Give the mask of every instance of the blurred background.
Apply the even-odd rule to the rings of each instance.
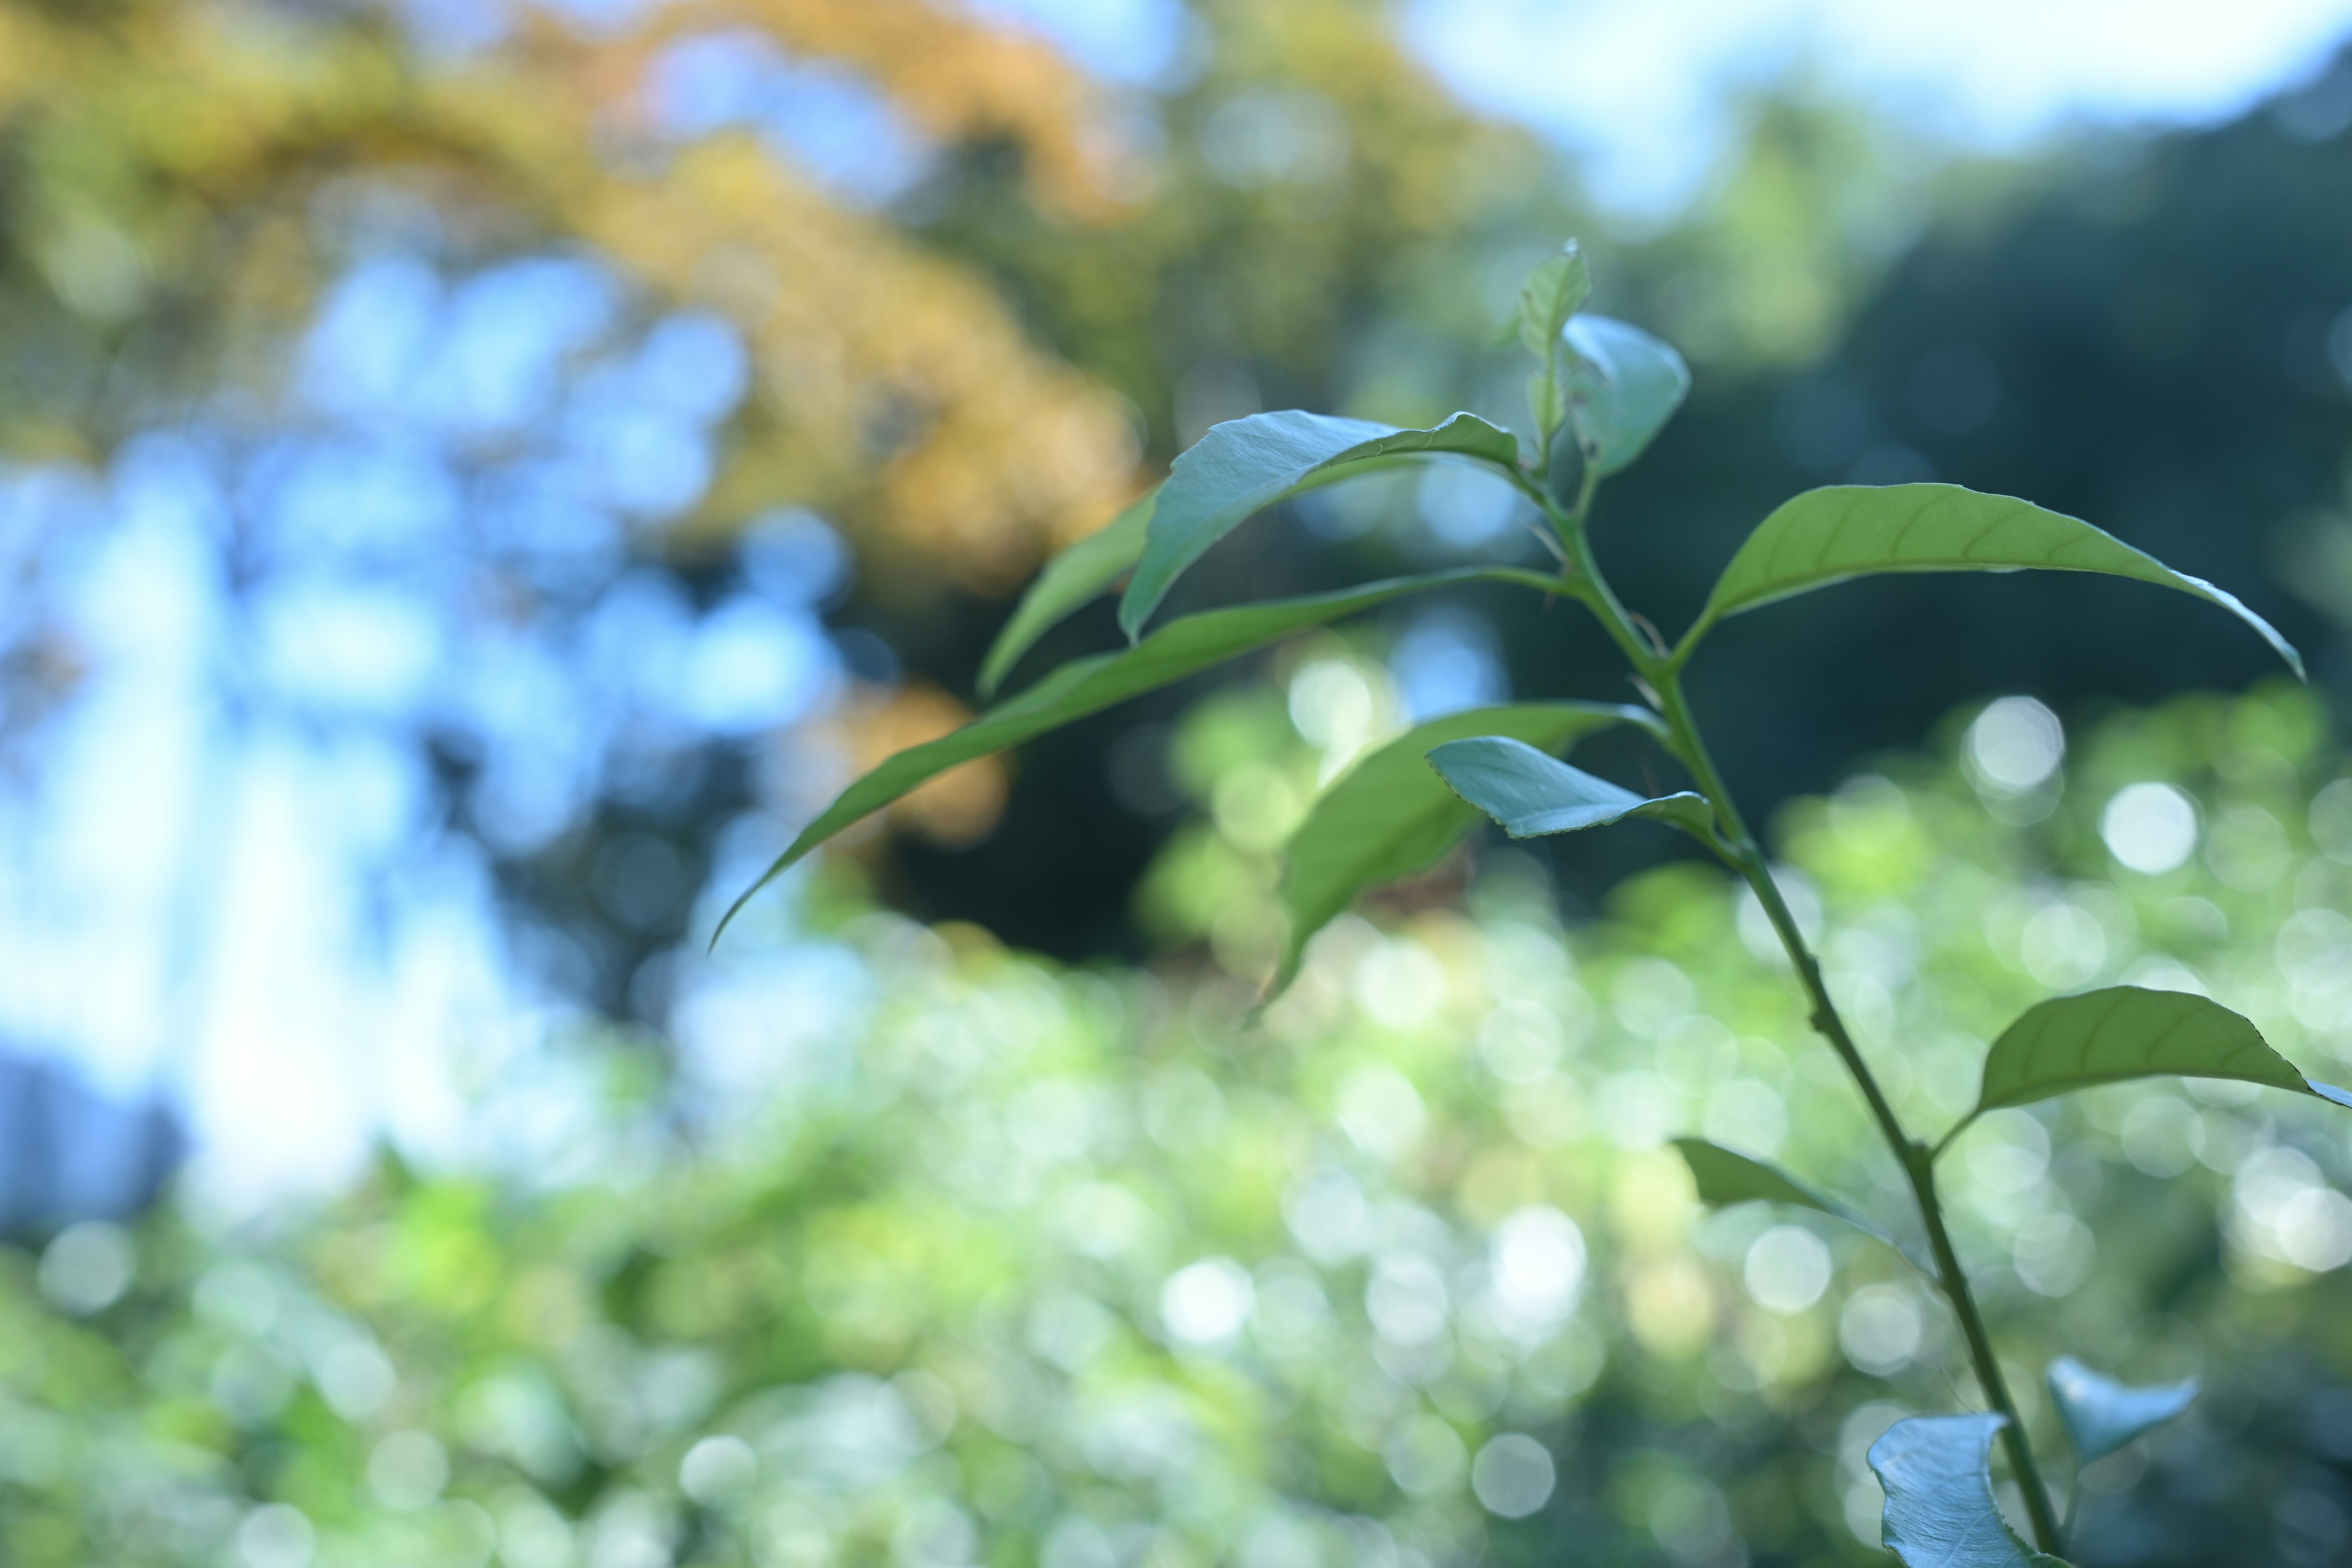
[[[1458,407],[1520,421],[1520,368],[1496,333],[1529,265],[1580,235],[1607,310],[1666,335],[1693,363],[1690,405],[1601,502],[1595,538],[1625,597],[1676,630],[1748,526],[1799,488],[1936,478],[2033,498],[2238,592],[2311,657],[2305,691],[2232,619],[2124,582],[1916,578],[1837,590],[1725,626],[1694,687],[1723,764],[1794,868],[1834,974],[1906,1111],[1930,1126],[1966,1108],[1980,1043],[2040,993],[2124,979],[2210,989],[2317,1077],[2352,1073],[2352,784],[2340,783],[2352,567],[2352,5],[1537,4],[1516,0],[0,0],[0,1557],[28,1563],[1155,1564],[1815,1563],[1875,1560],[1877,1494],[1859,1455],[1898,1414],[1967,1400],[1933,1304],[1883,1259],[1760,1212],[1700,1222],[1660,1140],[1694,1128],[1872,1193],[1889,1179],[1740,901],[1643,832],[1529,854],[1489,844],[1332,928],[1291,997],[1259,1016],[1280,845],[1321,784],[1407,721],[1500,698],[1624,697],[1614,655],[1573,617],[1474,593],[1393,607],[950,774],[778,885],[709,953],[717,914],[848,775],[968,716],[979,658],[1039,561],[1099,525],[1215,421],[1287,405],[1420,425]],[[2352,1142],[2319,1110],[2158,1084],[1988,1120],[1955,1185],[2025,1385],[2047,1352],[2213,1387],[2190,1426],[2086,1476],[2087,1563],[2340,1562],[2352,1541]],[[1318,492],[1234,535],[1186,582],[1180,608],[1532,550],[1507,488],[1448,468]],[[1050,637],[1021,677],[1118,637],[1101,605]],[[1631,781],[1666,764],[1629,742],[1590,760]]]

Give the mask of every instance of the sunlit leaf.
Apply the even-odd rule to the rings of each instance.
[[[1567,383],[1571,419],[1592,469],[1604,477],[1633,463],[1681,405],[1690,387],[1689,370],[1678,353],[1664,341],[1631,324],[1605,317],[1586,314],[1577,316],[1565,326],[1565,341],[1571,353]]]
[[[1908,1418],[1896,1423],[1868,1449],[1867,1461],[1884,1488],[1883,1543],[1907,1568],[2063,1568],[2059,1560],[2035,1551],[2015,1536],[1993,1496],[1988,1461],[1992,1442],[2007,1419],[1990,1413]]]
[[[1291,924],[1289,938],[1276,988],[1289,983],[1307,941],[1368,888],[1415,875],[1434,866],[1477,824],[1480,816],[1432,772],[1425,757],[1435,745],[1470,736],[1501,734],[1555,753],[1587,733],[1618,723],[1656,724],[1655,716],[1638,707],[1576,702],[1549,702],[1494,707],[1453,713],[1419,725],[1357,761],[1320,798],[1288,842],[1281,896]]]
[[[2203,580],[2179,573],[2086,522],[2010,497],[1984,494],[1949,484],[1917,483],[1883,487],[1833,486],[1805,492],[1782,504],[1760,523],[1723,572],[1685,646],[1723,617],[1796,594],[1864,574],[2037,568],[2114,574],[2168,587],[2208,600],[2237,616],[2262,635],[2300,677],[2305,673],[2299,654],[2275,629],[2232,595]]]
[[[1013,667],[1047,631],[1108,588],[1133,567],[1142,553],[1158,491],[1156,488],[1120,511],[1107,526],[1065,548],[1045,565],[989,649],[981,668],[976,686],[982,697],[992,696]]]
[[[2209,999],[2190,994],[2119,986],[2043,1002],[2027,1010],[1993,1042],[1984,1064],[1979,1099],[1969,1120],[1995,1109],[2025,1104],[2098,1085],[2147,1077],[2176,1076],[2231,1079],[2295,1091],[2352,1107],[2352,1092],[2310,1081],[2267,1044],[2252,1022]]]
[[[1694,1136],[1671,1141],[1691,1172],[1700,1201],[1711,1207],[1726,1207],[1759,1201],[1808,1207],[1835,1218],[1895,1248],[1925,1271],[1927,1266],[1885,1228],[1842,1201],[1822,1193],[1769,1163]]]
[[[2112,1453],[2185,1412],[2200,1389],[2195,1378],[2170,1384],[2135,1387],[2115,1383],[2069,1356],[2054,1360],[2047,1371],[2047,1385],[2080,1464],[2087,1465]]]
[[[1559,349],[1563,330],[1591,292],[1589,266],[1572,239],[1559,254],[1537,266],[1523,287],[1516,317],[1520,342],[1541,367],[1528,381],[1528,399],[1537,427],[1536,447],[1539,460],[1568,417],[1567,391],[1562,382]]]
[[[1569,765],[1520,741],[1496,736],[1452,741],[1431,751],[1428,761],[1456,794],[1499,824],[1514,839],[1545,836],[1605,826],[1633,816],[1664,821],[1711,841],[1712,812],[1704,797],[1689,791],[1655,798],[1645,797]]]
[[[1508,567],[1464,568],[1374,583],[1356,588],[1209,612],[1177,620],[1124,651],[1070,661],[948,736],[901,751],[845,789],[733,904],[718,926],[720,933],[749,899],[823,841],[952,767],[1010,746],[1309,626],[1321,625],[1404,595],[1440,587],[1478,582],[1528,582],[1531,574]]]
[[[1590,296],[1591,284],[1589,264],[1573,239],[1565,244],[1561,252],[1538,264],[1528,275],[1520,293],[1517,317],[1519,340],[1528,353],[1540,361],[1549,362],[1557,338]]]
[[[1150,521],[1146,546],[1120,603],[1119,622],[1131,639],[1138,636],[1175,580],[1213,545],[1252,515],[1288,497],[1352,476],[1418,458],[1456,456],[1517,473],[1517,438],[1472,414],[1459,413],[1432,429],[1400,429],[1383,425],[1289,410],[1221,423],[1175,460]]]

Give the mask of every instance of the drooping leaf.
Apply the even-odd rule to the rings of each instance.
[[[1561,763],[1521,741],[1496,736],[1451,741],[1430,751],[1428,761],[1454,793],[1499,824],[1514,839],[1544,836],[1609,825],[1630,816],[1665,821],[1712,843],[1712,810],[1703,796],[1688,791],[1650,799]]]
[[[1209,548],[1255,512],[1289,497],[1342,479],[1418,458],[1457,457],[1517,473],[1517,445],[1515,436],[1473,415],[1460,412],[1432,429],[1408,429],[1292,410],[1255,416],[1217,425],[1176,460],[1158,496],[1144,550],[1120,604],[1119,621],[1130,639],[1135,638],[1177,578]]]
[[[1988,1462],[1991,1445],[2007,1418],[1990,1413],[1908,1418],[1895,1423],[1867,1452],[1867,1461],[1884,1488],[1883,1543],[1907,1568],[2064,1568],[2061,1561],[2032,1550],[2011,1531],[1994,1498]]]
[[[823,841],[952,767],[1016,744],[1126,700],[1292,634],[1411,594],[1449,585],[1479,582],[1530,582],[1542,586],[1546,580],[1511,567],[1463,568],[1379,582],[1350,589],[1213,611],[1177,620],[1127,650],[1068,662],[948,736],[901,751],[845,788],[733,904],[718,926],[719,933],[753,895]]]
[[[2200,1389],[2194,1378],[2169,1384],[2137,1387],[2118,1384],[2095,1372],[2070,1356],[2054,1360],[2047,1371],[2047,1384],[2080,1465],[2090,1465],[2185,1412]]]
[[[2172,588],[2207,600],[2234,614],[2258,632],[2301,678],[2301,656],[2275,629],[2232,595],[2200,579],[2179,573],[2086,522],[2017,500],[1936,482],[1880,487],[1832,486],[1804,492],[1780,506],[1759,525],[1721,574],[1698,621],[1684,642],[1686,647],[1712,624],[1733,614],[1823,585],[1871,574],[2042,568],[2113,574]]]
[[[1595,730],[1620,723],[1655,724],[1655,716],[1637,707],[1579,702],[1549,702],[1485,708],[1450,714],[1421,724],[1359,760],[1318,799],[1286,847],[1286,869],[1280,895],[1290,920],[1290,936],[1275,989],[1288,984],[1307,941],[1368,888],[1419,874],[1435,864],[1478,823],[1479,816],[1433,773],[1425,759],[1432,747],[1470,735],[1502,734],[1555,753]]]
[[[2176,1076],[2231,1079],[2291,1090],[2352,1106],[2352,1092],[2309,1080],[2270,1047],[2252,1022],[2209,999],[2190,994],[2119,986],[2042,1002],[2027,1010],[1993,1042],[1984,1064],[1979,1099],[1968,1121],[1994,1109],[2027,1104],[2098,1085],[2146,1077]]]
[[[1519,340],[1530,355],[1548,363],[1559,335],[1590,296],[1591,286],[1590,267],[1574,239],[1564,244],[1560,253],[1546,259],[1532,270],[1520,291],[1517,318]]]
[[[1694,1136],[1671,1141],[1692,1173],[1700,1201],[1711,1207],[1725,1207],[1758,1201],[1803,1206],[1830,1215],[1891,1247],[1926,1272],[1933,1272],[1887,1229],[1842,1201],[1822,1193],[1769,1163]]]
[[[1156,488],[1128,506],[1102,529],[1068,545],[1045,565],[991,647],[981,668],[976,686],[983,697],[992,696],[1019,659],[1051,628],[1105,591],[1134,567],[1142,553],[1158,492]]]
[[[1605,317],[1584,314],[1567,322],[1564,341],[1571,352],[1567,381],[1571,419],[1590,465],[1603,477],[1633,463],[1685,400],[1690,386],[1690,372],[1679,353],[1664,341],[1631,324]]]

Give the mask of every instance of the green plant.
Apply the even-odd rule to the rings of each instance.
[[[1130,647],[1065,664],[953,734],[899,753],[852,784],[808,826],[735,908],[826,838],[942,772],[1284,637],[1408,595],[1468,584],[1505,584],[1577,602],[1595,616],[1629,663],[1644,707],[1542,702],[1449,716],[1417,727],[1364,760],[1326,793],[1290,842],[1282,899],[1293,923],[1276,985],[1296,973],[1307,939],[1366,888],[1427,869],[1486,816],[1518,839],[1648,817],[1691,835],[1748,884],[1785,950],[1818,1030],[1847,1069],[1915,1200],[1909,1225],[1892,1229],[1764,1163],[1695,1138],[1677,1142],[1705,1202],[1799,1204],[1848,1222],[1893,1247],[1943,1294],[1958,1323],[1988,1413],[1912,1418],[1895,1425],[1869,1455],[1886,1492],[1885,1542],[1906,1563],[1988,1565],[2052,1562],[2064,1533],[1950,1236],[1937,1189],[1936,1162],[1980,1114],[2124,1079],[2172,1075],[2234,1079],[2352,1104],[2352,1094],[2305,1079],[2243,1018],[2201,995],[2117,986],[2037,1004],[1997,1037],[1986,1057],[1977,1106],[1932,1144],[1909,1133],[1855,1044],[1787,900],[1710,754],[1685,693],[1683,673],[1715,625],[1732,615],[1855,576],[1886,573],[2042,568],[2127,576],[2205,598],[2244,619],[2301,675],[2300,657],[2268,624],[2221,588],[2172,570],[2086,522],[2024,502],[1943,484],[1824,487],[1795,497],[1765,518],[1724,569],[1696,623],[1672,645],[1619,601],[1595,560],[1587,528],[1600,482],[1638,458],[1684,400],[1689,374],[1674,349],[1633,326],[1584,312],[1590,271],[1573,243],[1534,270],[1519,300],[1517,335],[1538,366],[1528,384],[1534,431],[1524,438],[1466,412],[1429,429],[1405,429],[1290,410],[1219,425],[1180,458],[1159,490],[1046,567],[986,660],[982,685],[992,689],[1047,628],[1126,577],[1118,616]],[[1259,511],[1298,493],[1379,469],[1433,460],[1475,463],[1506,478],[1539,511],[1555,573],[1497,565],[1436,572],[1338,592],[1202,612],[1146,632],[1170,586],[1211,547]],[[2083,1466],[2179,1414],[2191,1388],[2128,1389],[2062,1358],[2051,1370],[2050,1393]],[[1645,797],[1556,758],[1581,735],[1619,723],[1643,728],[1686,770],[1695,789]],[[1995,1503],[1988,1461],[1996,1441],[2003,1447],[2039,1552],[2020,1542]]]

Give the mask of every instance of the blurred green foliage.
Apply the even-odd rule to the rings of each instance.
[[[1465,911],[1397,901],[1319,937],[1296,987],[1265,1011],[1230,973],[1072,970],[871,909],[840,869],[796,880],[802,936],[735,964],[787,966],[797,1004],[761,1014],[755,1094],[715,1095],[690,1126],[614,1041],[582,1037],[568,1058],[591,1111],[551,1132],[517,1121],[504,1173],[444,1178],[393,1166],[325,1215],[274,1232],[165,1215],[131,1232],[86,1225],[0,1268],[0,1540],[10,1563],[481,1563],[1333,1564],[1872,1562],[1878,1505],[1862,1451],[1900,1413],[1948,1405],[1954,1337],[1923,1283],[1875,1244],[1793,1211],[1701,1215],[1666,1137],[1694,1131],[1897,1208],[1888,1167],[1752,908],[1714,870],[1673,865],[1620,887],[1602,922],[1564,931],[1537,864],[1507,851],[1477,863]],[[2116,982],[2210,989],[2316,1077],[2352,1072],[2352,784],[2311,696],[2284,686],[2115,716],[2062,743],[2047,710],[2012,699],[1948,724],[1937,762],[1896,758],[1781,813],[1776,838],[1840,1000],[1906,1119],[1937,1131],[1967,1110],[1985,1038],[2045,991]],[[2350,1152],[2329,1108],[2231,1085],[2158,1082],[1992,1114],[1958,1144],[1946,1182],[1958,1238],[2028,1400],[2051,1354],[2209,1384],[2188,1422],[2087,1474],[2086,1563],[2330,1562],[2347,1538],[2338,1464],[2352,1457]],[[1230,802],[1312,790],[1320,757],[1280,704],[1235,698],[1200,710],[1177,737],[1178,776],[1211,808],[1148,884],[1151,916],[1261,964],[1275,830]],[[1289,687],[1310,731],[1347,655],[1335,642],[1299,662]]]

